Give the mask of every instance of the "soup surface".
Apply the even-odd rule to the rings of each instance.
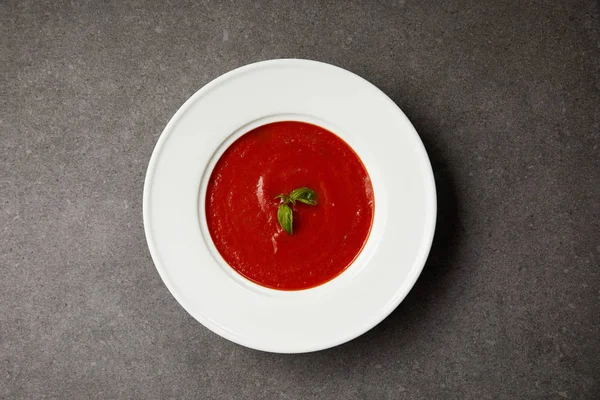
[[[209,231],[216,248],[227,263],[242,276],[262,286],[282,290],[299,290],[311,288],[327,282],[339,275],[351,264],[361,251],[369,235],[374,215],[374,199],[372,186],[368,173],[356,153],[338,136],[319,126],[297,121],[282,121],[261,126],[243,135],[228,147],[217,163],[211,175],[206,196],[206,215]],[[300,201],[287,202],[277,195],[288,196],[294,189],[308,188],[314,195],[307,204]],[[292,218],[292,234],[285,230],[277,212],[283,207],[288,207]]]

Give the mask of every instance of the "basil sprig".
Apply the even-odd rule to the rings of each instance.
[[[291,235],[293,234],[293,211],[289,204],[296,205],[296,202],[300,202],[309,205],[316,205],[317,203],[315,199],[315,192],[309,188],[304,187],[295,189],[288,195],[282,193],[274,198],[277,199],[282,199],[281,203],[278,209],[277,217],[280,224],[284,231]]]

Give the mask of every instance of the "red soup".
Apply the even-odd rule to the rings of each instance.
[[[206,199],[206,212],[208,227],[214,244],[225,261],[239,274],[260,285],[279,290],[300,290],[315,287],[331,280],[344,271],[360,253],[370,233],[374,212],[373,188],[368,173],[356,153],[338,136],[320,127],[303,122],[285,121],[261,126],[243,135],[228,148],[218,161],[210,178]],[[296,189],[302,200],[292,201],[288,196]]]

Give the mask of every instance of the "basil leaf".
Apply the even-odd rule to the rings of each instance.
[[[292,191],[289,195],[283,193],[274,197],[282,200],[279,206],[277,215],[279,223],[284,231],[291,235],[293,234],[293,211],[289,205],[289,204],[296,205],[296,201],[299,201],[305,204],[312,205],[316,205],[315,194],[313,190],[303,187]]]
[[[291,192],[289,196],[290,201],[295,205],[295,201],[299,201],[305,204],[312,205],[317,205],[315,198],[315,192],[308,188],[304,187],[302,188],[296,189]]]
[[[296,201],[298,201],[308,205],[315,205],[317,204],[315,200],[309,199],[300,198]]]
[[[280,224],[284,231],[291,235],[293,234],[293,214],[292,210],[287,203],[284,203],[279,206],[277,216]]]

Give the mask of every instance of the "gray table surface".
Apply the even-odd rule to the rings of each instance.
[[[58,398],[339,399],[600,399],[600,35],[599,6],[597,1],[471,1],[463,0],[199,2],[155,1],[6,1],[0,2],[0,398]],[[301,355],[277,355],[250,350],[224,340],[197,323],[177,303],[160,280],[147,250],[141,216],[143,182],[147,163],[160,132],[178,107],[201,86],[228,70],[254,61],[284,57],[317,59],[347,68],[376,84],[404,110],[421,135],[432,160],[439,192],[439,223],[432,253],[414,290],[388,319],[360,338],[331,350]]]

